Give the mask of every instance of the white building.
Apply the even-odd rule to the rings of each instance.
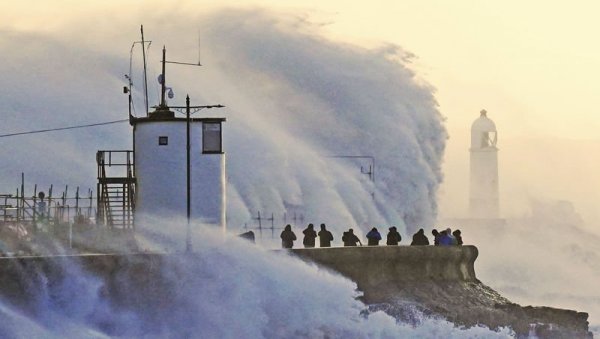
[[[498,148],[496,147],[497,139],[497,134],[496,127],[493,121],[487,117],[487,112],[482,109],[480,117],[473,122],[471,129],[470,168],[470,197],[469,206],[471,218],[484,219],[495,219],[499,217]]]
[[[136,228],[142,227],[145,221],[156,217],[165,218],[174,217],[183,218],[187,217],[188,199],[187,173],[189,169],[190,179],[189,192],[190,218],[197,222],[213,225],[225,228],[226,185],[225,172],[225,155],[222,148],[222,123],[226,118],[190,118],[190,156],[188,169],[187,150],[187,118],[177,117],[165,106],[142,118],[132,118],[134,145],[135,176],[136,180],[135,205],[135,220]]]

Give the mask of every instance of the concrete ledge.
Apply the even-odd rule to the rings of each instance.
[[[295,249],[289,250],[299,257],[338,272],[356,282],[361,290],[366,292],[370,288],[384,285],[393,285],[404,282],[427,281],[426,280],[472,282],[477,281],[474,268],[474,263],[479,253],[475,246],[364,246],[362,247],[319,248],[309,249]]]

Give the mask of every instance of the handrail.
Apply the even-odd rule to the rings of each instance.
[[[98,190],[101,192],[98,203],[99,219],[103,220],[110,228],[114,227],[116,223],[120,224],[125,228],[133,227],[133,222],[134,216],[132,212],[135,208],[135,184],[133,155],[133,151],[129,150],[99,150],[97,153],[98,175]],[[117,183],[110,180],[113,176],[107,176],[107,167],[124,167],[126,171],[119,176],[113,178],[126,178],[127,180],[118,182],[121,186],[121,192],[116,194],[109,192],[109,188],[116,186],[110,186]],[[118,208],[113,204],[117,201],[120,201]],[[117,208],[114,212],[113,208]]]

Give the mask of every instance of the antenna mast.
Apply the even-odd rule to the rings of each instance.
[[[141,25],[141,33],[142,45],[143,59],[144,79],[145,102],[146,111],[146,115],[147,117],[149,113],[148,96],[147,75],[147,67],[145,51],[145,43],[144,38],[143,25]]]
[[[161,98],[160,107],[166,107],[165,99],[166,79],[165,69],[166,55],[166,49],[164,45],[163,48],[162,67],[162,72],[161,91]]]

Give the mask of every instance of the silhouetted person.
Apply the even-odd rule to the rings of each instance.
[[[453,241],[451,237],[448,234],[447,230],[443,230],[445,231],[440,232],[439,243],[440,246],[449,246],[453,245]]]
[[[310,223],[307,228],[303,231],[304,236],[303,240],[303,244],[305,248],[314,248],[315,246],[315,240],[317,236],[317,234],[312,223]]]
[[[382,238],[380,234],[376,228],[375,227],[369,232],[368,232],[366,236],[368,241],[368,246],[378,246],[379,242]]]
[[[293,242],[297,239],[295,234],[294,233],[291,229],[291,225],[287,224],[289,225],[286,225],[284,230],[281,234],[280,236],[282,240],[282,248],[292,248],[293,246]]]
[[[457,229],[452,234],[456,240],[456,245],[461,246],[463,245],[463,239],[462,241],[461,231]]]
[[[359,238],[353,233],[353,229],[349,229],[348,231],[343,233],[342,240],[344,244],[344,246],[357,246],[357,241],[362,247],[362,243],[361,243]]]
[[[434,237],[434,245],[438,246],[439,244],[440,233],[436,230],[438,229],[434,229],[432,230],[432,234]]]
[[[241,238],[250,241],[253,243],[255,243],[255,235],[253,231],[249,231],[244,233],[243,233],[238,236]]]
[[[38,219],[44,219],[46,214],[46,208],[47,204],[44,200],[45,196],[45,193],[41,191],[38,194],[39,201],[37,203],[37,209],[36,211],[38,215]]]
[[[454,236],[450,228],[447,228],[446,231],[447,236],[449,237],[451,241],[451,245],[458,245],[457,240]]]
[[[389,228],[389,231],[387,235],[387,239],[386,244],[389,245],[398,245],[398,244],[401,240],[401,236],[397,230],[395,226],[393,226]]]
[[[320,241],[320,247],[331,247],[331,242],[334,239],[332,233],[326,229],[326,225],[321,223],[320,227],[321,229],[318,234]]]
[[[425,236],[424,231],[422,228],[413,235],[413,239],[411,245],[415,245],[420,246],[425,245],[429,245],[429,241],[427,237]]]

